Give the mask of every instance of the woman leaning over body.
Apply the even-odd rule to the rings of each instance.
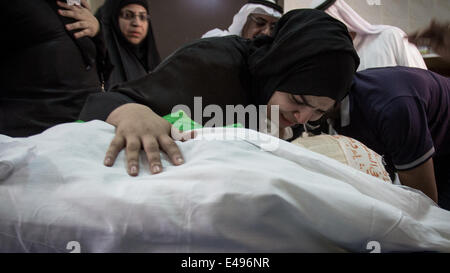
[[[176,144],[170,135],[171,125],[161,117],[171,113],[174,106],[182,104],[194,110],[194,97],[201,97],[203,105],[217,105],[225,110],[227,105],[267,105],[269,114],[272,106],[279,106],[279,120],[272,120],[283,130],[292,125],[318,119],[346,95],[350,87],[359,60],[345,25],[321,11],[307,9],[291,11],[283,16],[277,24],[272,37],[265,36],[250,40],[235,36],[203,39],[184,46],[163,62],[150,74],[142,78],[119,85],[106,93],[90,96],[79,119],[85,120],[100,119],[116,126],[116,134],[107,152],[104,164],[111,167],[120,149],[126,148],[128,167],[128,174],[135,176],[140,171],[138,158],[141,148],[145,150],[152,174],[162,172],[159,149],[165,151],[175,165],[183,164],[183,158]]]

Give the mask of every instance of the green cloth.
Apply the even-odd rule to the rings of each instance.
[[[179,111],[167,115],[163,117],[165,119],[174,126],[181,131],[187,131],[195,129],[203,128],[203,126],[202,126],[191,119],[184,111],[180,110]],[[235,124],[232,124],[224,127],[227,128],[243,128],[243,126],[239,123]]]

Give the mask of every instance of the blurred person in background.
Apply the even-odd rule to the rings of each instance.
[[[436,20],[432,20],[430,24],[425,28],[409,35],[409,41],[419,46],[425,46],[429,47],[436,53],[442,57],[447,61],[450,62],[450,22],[437,22]]]
[[[259,35],[270,35],[275,24],[283,14],[283,8],[277,4],[277,1],[271,0],[249,0],[233,18],[233,21],[227,30],[222,30],[217,28],[209,31],[202,36],[202,38],[226,36],[227,35],[237,35],[249,39],[253,39]]]

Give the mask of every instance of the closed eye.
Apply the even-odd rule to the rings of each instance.
[[[257,26],[261,27],[266,25],[267,23],[268,22],[264,19],[259,17],[257,17],[251,14],[249,15],[250,19],[251,19],[255,22]]]
[[[304,102],[298,99],[293,95],[291,93],[290,97],[293,102],[301,106],[307,105],[304,103]]]
[[[316,109],[315,107],[311,105],[300,95],[300,99],[296,98],[294,95],[290,94],[290,97],[292,101],[298,105],[302,106],[306,106],[311,108],[319,115],[323,115],[327,112],[325,111],[320,109]]]

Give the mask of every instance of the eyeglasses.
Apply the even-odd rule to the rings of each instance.
[[[149,15],[145,13],[141,13],[137,14],[129,10],[125,10],[127,11],[123,11],[120,13],[120,17],[125,20],[130,21],[136,18],[140,18],[138,19],[143,22],[145,21],[149,21],[150,20],[150,16]]]
[[[262,28],[266,28],[268,25],[271,32],[274,28],[276,24],[276,22],[270,22],[263,18],[253,14],[249,14],[249,16],[248,17],[258,26],[256,27]]]

